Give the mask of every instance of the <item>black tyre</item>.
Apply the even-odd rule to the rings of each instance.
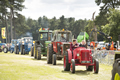
[[[53,50],[53,46],[50,44],[49,46],[48,44],[47,53],[47,64],[52,64],[52,56],[54,52]]]
[[[52,63],[54,65],[56,65],[56,54],[53,54]]]
[[[24,45],[21,45],[21,55],[23,55],[23,53]]]
[[[61,57],[57,57],[57,60],[62,60],[62,58]]]
[[[67,61],[69,61],[68,56],[68,52],[66,50],[66,53],[64,57],[64,71],[70,71],[70,63]]]
[[[71,63],[70,69],[72,73],[75,73],[75,60],[73,59],[72,58]]]
[[[13,53],[13,50],[9,51],[12,53]]]
[[[93,66],[86,66],[86,70],[89,71],[93,71]]]
[[[99,62],[96,60],[94,60],[94,73],[96,73],[96,75],[99,71]]]
[[[113,65],[112,75],[112,79],[110,80],[120,80],[120,58],[116,59]]]
[[[31,56],[33,56],[34,50],[33,46],[32,48],[31,46]]]
[[[19,49],[17,47],[17,54],[19,54]]]
[[[25,49],[23,49],[23,55],[25,55]]]
[[[16,49],[16,45],[14,48],[14,53],[17,54],[16,51],[17,53]]]
[[[4,53],[7,53],[8,52],[8,48],[6,47],[3,48]]]
[[[39,47],[37,47],[37,60],[41,60],[41,48]]]

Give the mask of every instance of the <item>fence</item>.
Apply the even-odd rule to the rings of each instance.
[[[92,53],[93,53],[93,57],[96,59],[98,59],[99,63],[110,65],[112,65],[114,61],[114,56],[115,52],[111,50],[93,50]]]

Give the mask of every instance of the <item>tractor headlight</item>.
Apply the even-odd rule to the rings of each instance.
[[[79,53],[77,53],[77,56],[79,56]]]

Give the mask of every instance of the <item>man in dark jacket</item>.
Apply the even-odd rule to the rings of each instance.
[[[73,40],[73,42],[70,46],[70,50],[73,51],[76,47],[77,49],[78,45],[76,41],[77,40]]]

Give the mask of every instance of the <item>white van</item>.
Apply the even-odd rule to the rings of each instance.
[[[105,42],[102,41],[101,40],[97,46],[97,49],[103,49],[104,46],[105,48]]]

